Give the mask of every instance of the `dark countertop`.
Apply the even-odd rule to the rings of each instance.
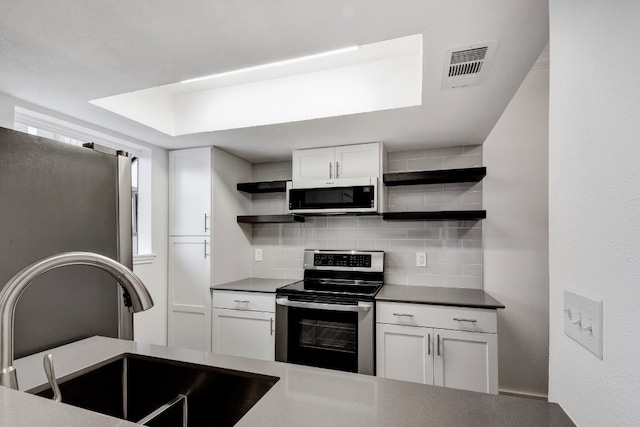
[[[376,296],[376,301],[400,302],[464,307],[492,309],[505,308],[501,303],[482,290],[476,289],[451,288],[424,286],[402,285],[393,285],[385,284]]]
[[[210,290],[220,290],[241,291],[252,292],[275,293],[276,289],[298,281],[301,279],[280,279],[258,278],[247,278],[241,280],[210,286]]]
[[[61,378],[72,373],[124,353],[138,354],[279,377],[279,381],[246,413],[236,426],[285,427],[348,426],[353,427],[421,426],[554,427],[575,426],[559,405],[545,401],[459,390],[277,362],[271,362],[99,337],[92,337],[16,361],[18,380],[23,391],[47,383],[41,361],[44,354],[50,352],[54,355],[57,377]],[[34,425],[46,425],[52,427],[83,426],[120,427],[136,425],[131,423],[64,404],[0,387],[0,424],[15,427],[30,427]]]

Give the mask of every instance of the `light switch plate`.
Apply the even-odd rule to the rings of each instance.
[[[565,334],[589,350],[599,358],[603,360],[603,302],[600,300],[593,299],[565,289],[564,294],[564,328]]]

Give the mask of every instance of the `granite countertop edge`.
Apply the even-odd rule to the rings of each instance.
[[[376,301],[383,302],[394,302],[461,307],[487,309],[501,309],[506,307],[482,289],[449,288],[430,286],[404,285],[385,284],[376,296]]]
[[[210,286],[211,291],[218,290],[231,291],[248,292],[275,293],[278,288],[298,281],[301,279],[278,279],[268,278],[251,277],[243,279]]]

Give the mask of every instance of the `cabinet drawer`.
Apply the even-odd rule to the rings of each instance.
[[[221,291],[220,291],[213,290],[212,303],[213,307],[251,311],[258,311],[275,313],[275,294],[262,293],[256,292]]]
[[[478,332],[497,333],[497,318],[496,311],[492,309],[482,309],[462,307],[438,306],[438,305],[379,302],[376,305],[377,319],[378,323],[428,327]]]

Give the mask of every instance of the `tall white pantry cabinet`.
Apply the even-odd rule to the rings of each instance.
[[[236,190],[237,183],[251,180],[251,164],[215,147],[198,148],[170,151],[169,156],[169,224],[168,304],[168,345],[206,351],[211,351],[211,285],[247,278],[250,274],[251,245],[248,237],[236,220],[237,216],[250,214],[251,200]]]

